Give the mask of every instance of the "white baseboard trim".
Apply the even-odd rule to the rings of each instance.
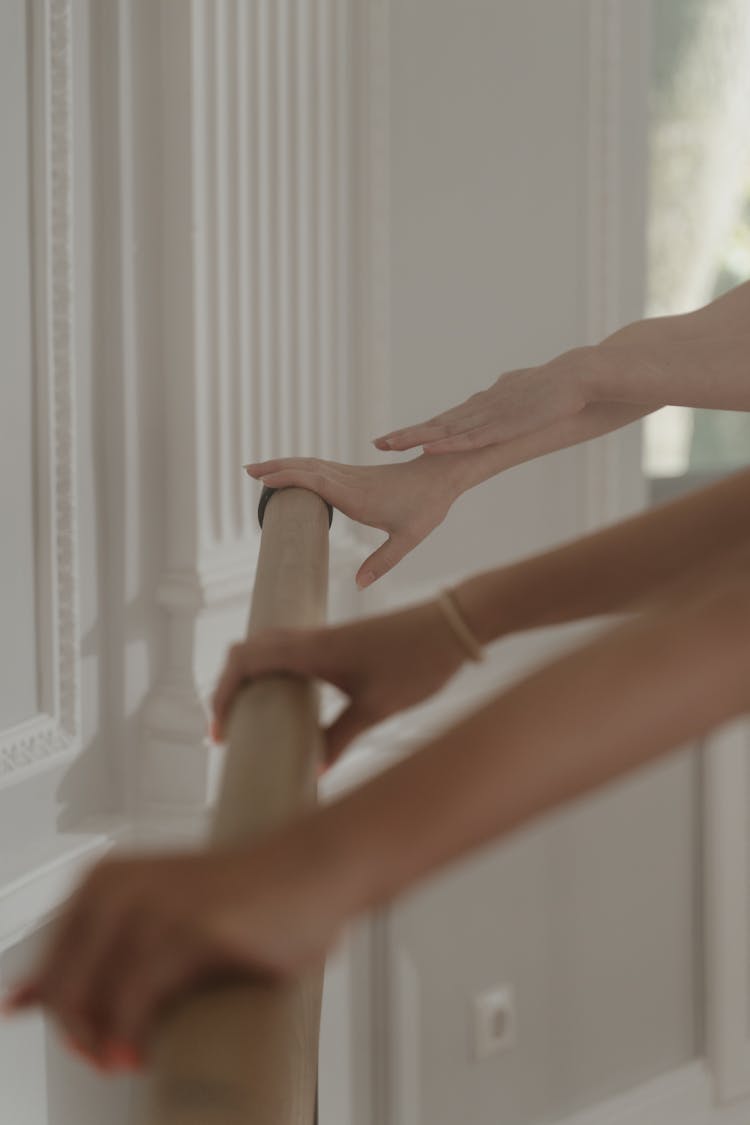
[[[633,1090],[559,1121],[556,1125],[746,1125],[750,1117],[750,1101],[746,1100],[725,1105],[714,1105],[713,1079],[705,1059],[699,1059],[681,1068],[660,1076]]]
[[[77,826],[76,830],[40,843],[18,855],[4,858],[0,868],[0,952],[13,946],[49,921],[86,869],[115,845],[130,842],[132,829],[128,821],[119,815],[93,817]]]

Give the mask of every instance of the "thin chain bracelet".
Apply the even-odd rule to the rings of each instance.
[[[481,663],[485,658],[484,650],[466,621],[457,604],[453,591],[449,587],[440,591],[436,599],[448,624],[472,661]]]

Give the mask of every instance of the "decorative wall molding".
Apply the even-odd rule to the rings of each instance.
[[[141,796],[146,803],[169,800],[169,775],[178,746],[194,756],[195,773],[173,783],[174,801],[201,806],[211,784],[206,770],[204,696],[245,617],[259,545],[256,510],[259,488],[241,469],[245,462],[291,455],[351,459],[352,266],[351,11],[345,0],[321,0],[300,6],[287,0],[167,0],[161,5],[164,161],[164,355],[167,404],[167,477],[166,558],[158,598],[167,613],[167,659],[164,674],[146,706]],[[356,538],[342,526],[331,533],[331,573],[334,587],[357,553]]]
[[[47,0],[33,7],[33,93],[31,111],[32,168],[35,191],[33,215],[33,280],[37,422],[37,542],[40,680],[42,713],[0,734],[0,784],[15,782],[80,747],[80,713],[76,488],[75,470],[74,317],[73,137],[71,0]]]
[[[597,343],[629,321],[643,315],[644,268],[645,238],[642,252],[634,243],[632,215],[642,213],[646,185],[638,181],[625,190],[631,146],[642,143],[646,122],[645,91],[647,87],[646,64],[647,10],[642,0],[624,6],[619,0],[590,0],[588,7],[588,143],[586,185],[587,234],[584,335],[587,343]],[[640,427],[635,425],[585,444],[581,450],[581,531],[586,531],[623,516],[646,502],[640,474]]]
[[[686,1066],[658,1077],[622,1095],[609,1099],[561,1121],[557,1125],[743,1125],[747,1120],[747,1107],[742,1105],[720,1108],[713,1104],[711,1092],[711,1077],[704,1060],[698,1060]]]

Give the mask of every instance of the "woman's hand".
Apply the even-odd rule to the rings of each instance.
[[[490,388],[472,395],[461,404],[422,423],[395,431],[374,440],[376,447],[382,450],[405,450],[421,445],[426,453],[459,453],[508,442],[582,413],[589,401],[588,386],[598,350],[582,347],[571,350],[540,366],[515,370],[502,374]]]
[[[320,679],[336,686],[349,697],[349,704],[325,732],[325,765],[330,766],[362,731],[399,711],[415,705],[439,690],[463,663],[465,655],[436,602],[428,602],[407,609],[338,626],[295,630],[269,630],[232,647],[214,695],[214,735],[223,738],[232,701],[242,681],[273,672],[290,672]]]
[[[356,582],[362,589],[384,575],[441,523],[461,490],[460,459],[418,457],[410,461],[381,466],[355,466],[308,458],[288,458],[245,465],[247,473],[274,488],[294,486],[310,489],[353,520],[388,532],[388,538],[358,569]]]
[[[11,993],[4,1006],[6,1013],[41,1004],[56,1021],[72,1047],[102,1069],[135,1068],[147,1059],[149,1037],[159,1013],[175,998],[201,983],[258,977],[281,979],[322,963],[346,922],[330,876],[337,861],[328,862],[315,842],[314,821],[308,820],[264,838],[251,848],[199,853],[108,858],[96,865],[67,903],[37,970]]]

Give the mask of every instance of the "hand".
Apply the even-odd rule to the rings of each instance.
[[[422,444],[425,454],[463,453],[490,445],[501,444],[548,427],[582,412],[589,401],[587,390],[595,353],[594,348],[575,348],[540,366],[515,370],[502,374],[490,388],[472,395],[461,404],[422,423],[395,431],[374,440],[376,447],[383,450],[406,450]]]
[[[85,878],[60,917],[47,952],[32,975],[14,990],[4,1007],[10,1013],[39,1003],[53,1016],[74,1047],[104,1069],[114,1069],[116,1064],[135,1066],[145,1061],[149,1036],[159,1014],[169,1002],[199,983],[258,977],[281,979],[323,962],[345,921],[330,891],[319,876],[331,866],[321,862],[309,832],[303,839],[304,822],[242,850],[104,859]]]
[[[320,679],[339,687],[349,698],[349,704],[325,732],[325,765],[330,766],[357,735],[388,716],[420,702],[439,690],[463,662],[465,655],[436,602],[429,602],[404,610],[328,628],[266,631],[231,649],[213,699],[215,738],[222,739],[234,696],[244,680],[282,670]]]
[[[449,458],[441,464],[430,458],[418,457],[410,461],[381,466],[353,466],[315,459],[288,458],[245,465],[247,473],[274,488],[297,486],[310,489],[353,520],[386,531],[389,537],[360,567],[356,576],[358,587],[363,588],[387,573],[442,522],[461,490],[457,464]]]

